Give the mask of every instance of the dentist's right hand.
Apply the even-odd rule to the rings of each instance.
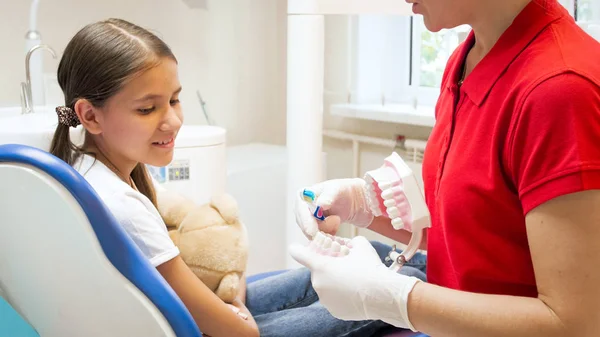
[[[303,232],[310,240],[319,230],[329,234],[335,235],[341,223],[349,223],[357,227],[366,228],[372,223],[374,217],[369,208],[365,193],[365,186],[366,182],[360,178],[351,178],[347,179],[340,179],[328,180],[306,188],[315,194],[315,201],[316,205],[321,207],[326,218],[322,221],[317,220],[313,215],[308,204],[303,198],[303,188],[296,193],[295,208],[296,221]]]

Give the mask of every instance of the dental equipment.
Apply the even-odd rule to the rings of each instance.
[[[30,107],[44,105],[45,103],[43,60],[42,54],[37,54],[31,55],[33,48],[42,44],[41,34],[38,30],[37,23],[40,0],[32,0],[29,15],[29,23],[28,30],[25,35],[25,52],[27,59],[26,64],[27,78],[26,83],[26,88],[23,88],[23,83],[21,90],[26,92],[27,97],[22,91],[22,99],[23,113],[27,111],[25,101]],[[52,50],[53,57],[56,58]]]
[[[394,152],[384,160],[384,164],[379,169],[368,171],[364,177],[366,184],[366,195],[370,209],[374,216],[386,216],[390,218],[392,226],[397,230],[404,229],[413,233],[406,249],[401,253],[396,252],[395,245],[386,258],[393,262],[389,269],[397,271],[408,261],[412,258],[418,250],[422,240],[424,230],[431,227],[430,215],[421,190],[412,171],[397,153]]]
[[[185,305],[122,227],[90,184],[71,166],[44,150],[17,144],[0,145],[0,221],[0,285],[5,295],[4,300],[29,325],[42,336],[130,336],[201,337],[202,333]],[[7,333],[5,327],[6,312],[0,309],[0,336],[24,336],[21,334]]]
[[[211,119],[207,111],[206,107],[206,103],[203,99],[201,95],[199,90],[197,90],[196,93],[198,98],[201,105],[202,110],[208,125],[213,126],[215,125],[214,121]]]
[[[26,81],[21,83],[21,98],[22,112],[23,114],[30,113],[34,113],[34,105],[35,103],[33,94],[39,95],[40,94],[39,90],[32,90],[32,77],[30,67],[30,63],[32,55],[36,50],[41,49],[47,50],[56,60],[56,53],[50,46],[41,44],[42,45],[35,45],[27,52],[25,60],[26,74]],[[38,73],[34,78],[34,85],[36,80],[39,80],[41,76],[41,73]]]

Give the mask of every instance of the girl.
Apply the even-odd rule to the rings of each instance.
[[[176,58],[165,43],[143,28],[122,20],[111,19],[88,25],[79,31],[67,45],[58,68],[58,80],[65,97],[65,106],[57,108],[59,122],[51,147],[51,153],[67,162],[80,172],[97,192],[127,233],[175,291],[189,310],[201,331],[210,336],[270,336],[369,336],[386,325],[380,321],[345,322],[334,318],[317,302],[318,298],[311,286],[310,275],[307,269],[295,270],[253,283],[230,305],[224,303],[194,275],[180,257],[178,249],[169,238],[166,227],[157,210],[153,183],[146,172],[145,165],[164,166],[172,161],[174,141],[184,119],[178,97],[182,88],[178,79]],[[69,129],[81,123],[85,129],[85,140],[81,148],[73,145],[69,138]],[[382,254],[387,253],[387,248],[381,248]]]

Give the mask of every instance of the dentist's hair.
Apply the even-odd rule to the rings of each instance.
[[[76,33],[66,47],[58,67],[57,78],[65,99],[65,106],[75,112],[75,102],[81,99],[88,100],[94,107],[101,107],[124,86],[127,81],[145,71],[158,65],[164,57],[177,61],[169,47],[159,38],[147,30],[136,25],[121,19],[109,19],[104,21],[89,24]],[[84,153],[83,149],[73,144],[70,138],[69,126],[59,123],[52,140],[50,152],[54,155],[71,165]],[[151,181],[143,163],[139,163],[131,173],[131,177],[139,191],[146,196],[156,205],[156,195]],[[91,137],[86,133],[86,144],[92,141]]]

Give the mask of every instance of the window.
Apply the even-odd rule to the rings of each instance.
[[[410,22],[407,17],[378,16],[362,16],[351,18],[351,68],[352,79],[351,102],[359,104],[376,104],[399,103],[404,101],[408,98],[407,93],[410,73],[409,69],[410,59],[409,49],[410,43]]]
[[[426,29],[422,16],[416,16],[412,18],[412,62],[411,67],[412,71],[411,84],[416,95],[417,103],[433,106],[437,100],[439,93],[442,78],[448,59],[461,42],[465,40],[470,30],[469,26],[460,26],[453,29],[445,29],[436,33],[432,33]]]
[[[571,13],[576,13],[576,20],[580,22],[584,22],[591,23],[600,24],[600,2],[591,0],[577,0],[579,1],[570,0],[568,3],[572,2],[574,8]]]
[[[420,15],[411,17],[366,15],[351,19],[352,53],[352,102],[358,104],[405,104],[434,106],[439,94],[439,88],[446,62],[456,48],[466,37],[470,28],[467,25],[435,33],[428,32]]]
[[[592,23],[597,25],[600,24],[600,2],[593,0],[558,0],[580,24],[588,24]]]
[[[593,37],[600,41],[600,1],[596,0],[558,0],[562,5],[566,7],[570,14],[573,15],[578,24]]]
[[[350,20],[351,68],[351,103],[372,105],[407,104],[413,105],[434,106],[439,96],[440,84],[447,60],[460,43],[466,38],[470,30],[470,26],[462,26],[433,33],[427,30],[420,15],[408,17],[400,16],[364,15],[354,17]],[[583,28],[596,38],[600,38],[600,0],[560,0]]]

